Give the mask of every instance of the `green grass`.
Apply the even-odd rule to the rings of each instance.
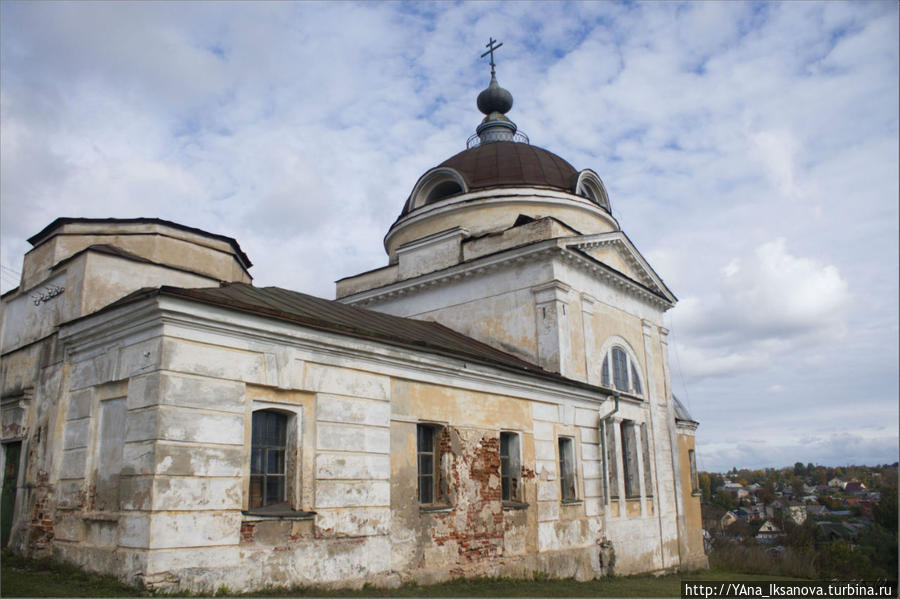
[[[459,579],[437,585],[423,586],[408,584],[396,589],[380,589],[368,587],[361,590],[327,590],[312,588],[268,589],[246,596],[321,597],[488,597],[680,597],[680,580],[705,581],[730,580],[741,581],[798,580],[768,575],[741,574],[719,570],[708,570],[655,577],[651,576],[612,577],[588,582],[579,582],[569,579],[558,580],[472,579]],[[86,573],[73,566],[47,560],[27,560],[4,551],[2,555],[2,577],[0,581],[0,597],[135,597],[152,595],[122,584],[110,577]],[[218,595],[232,595],[223,588]]]
[[[74,566],[46,559],[38,560],[23,559],[4,548],[0,565],[0,597],[131,597],[148,595],[139,590],[121,583],[111,577],[88,573]]]
[[[480,579],[459,579],[437,585],[421,586],[411,584],[395,589],[366,588],[360,591],[307,589],[268,589],[248,596],[339,597],[570,597],[681,597],[681,579],[696,581],[715,581],[719,580],[740,581],[798,580],[782,577],[742,574],[712,570],[655,577],[651,575],[620,577],[613,577],[581,583],[571,579],[553,580],[520,580],[504,578]]]

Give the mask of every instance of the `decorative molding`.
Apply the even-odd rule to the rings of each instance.
[[[203,305],[185,299],[158,296],[148,299],[136,310],[134,304],[83,319],[61,330],[60,339],[64,342],[67,356],[89,352],[101,353],[115,340],[148,330],[163,331],[167,337],[190,339],[185,333],[191,329],[211,343],[208,335],[216,335],[236,340],[231,346],[246,351],[249,343],[288,345],[298,352],[297,357],[305,361],[343,365],[353,364],[351,368],[376,372],[384,375],[435,381],[439,384],[496,393],[513,394],[519,397],[553,403],[574,403],[580,407],[594,409],[608,399],[608,393],[600,388],[585,388],[577,381],[553,381],[536,374],[515,372],[496,366],[411,348],[406,348],[315,329],[262,316],[237,312],[222,307]],[[221,345],[225,338],[215,341]]]
[[[45,291],[37,291],[30,296],[35,306],[40,306],[40,304],[47,302],[65,292],[66,287],[57,285],[49,285],[44,287]]]
[[[531,290],[535,298],[536,305],[539,306],[553,302],[566,302],[572,289],[570,286],[557,280],[554,280],[549,282],[532,288]]]
[[[349,304],[368,307],[431,287],[452,283],[463,278],[480,275],[510,264],[517,264],[552,256],[559,257],[568,263],[585,271],[617,289],[647,303],[654,308],[666,311],[674,305],[674,299],[669,301],[642,287],[624,275],[612,271],[589,259],[570,250],[568,238],[560,238],[536,243],[526,247],[509,250],[498,255],[482,258],[412,279],[397,282],[380,288],[342,297],[338,301]]]
[[[512,187],[508,188],[494,188],[455,195],[444,200],[425,205],[414,211],[400,217],[390,228],[384,239],[385,249],[389,246],[391,238],[408,225],[450,212],[466,208],[525,202],[552,205],[560,205],[583,209],[607,222],[615,230],[619,230],[619,224],[612,215],[599,205],[584,197],[561,191],[531,187]]]
[[[407,243],[397,248],[397,253],[400,254],[437,244],[447,240],[457,238],[461,240],[469,236],[469,231],[461,227],[454,227],[449,229],[437,232]]]
[[[667,288],[660,277],[621,231],[576,237],[571,245],[580,249],[587,249],[610,246],[616,249],[626,262],[637,273],[641,283],[653,288],[669,300],[674,305],[676,299]]]

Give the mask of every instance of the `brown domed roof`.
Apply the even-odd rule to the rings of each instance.
[[[564,159],[542,148],[524,143],[502,141],[491,143],[487,143],[463,151],[448,159],[439,166],[453,168],[463,176],[470,190],[495,186],[527,185],[553,187],[572,193],[577,177],[577,171]]]

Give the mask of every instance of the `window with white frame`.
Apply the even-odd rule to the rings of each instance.
[[[601,369],[601,385],[614,388],[620,391],[637,395],[643,395],[643,388],[638,370],[638,366],[627,351],[621,346],[613,345],[603,358]]]

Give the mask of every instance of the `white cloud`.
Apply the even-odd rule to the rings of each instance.
[[[690,384],[697,418],[715,424],[716,410],[776,393],[799,413],[839,404],[837,384],[819,388],[814,380],[862,379],[871,401],[890,401],[896,422],[898,261],[898,6],[894,3],[510,3],[412,4],[288,3],[5,3],[0,20],[0,241],[6,290],[32,235],[58,216],[158,216],[237,238],[254,262],[255,281],[332,297],[334,279],[386,264],[381,240],[420,174],[460,150],[480,119],[473,100],[488,79],[486,64],[477,60],[488,35],[505,42],[497,56],[498,77],[516,98],[511,116],[536,144],[558,153],[578,168],[593,168],[602,176],[624,229],[681,299],[671,318],[674,370]],[[746,421],[779,428],[766,411],[749,412]],[[797,373],[809,373],[806,386],[795,384]]]
[[[851,298],[847,283],[835,266],[791,255],[784,238],[762,243],[748,255],[730,259],[720,270],[717,285],[708,296],[683,298],[675,310],[673,320],[677,325],[678,346],[685,374],[690,377],[723,376],[761,367],[790,353],[811,349],[824,342],[839,342],[847,332],[846,310]]]

